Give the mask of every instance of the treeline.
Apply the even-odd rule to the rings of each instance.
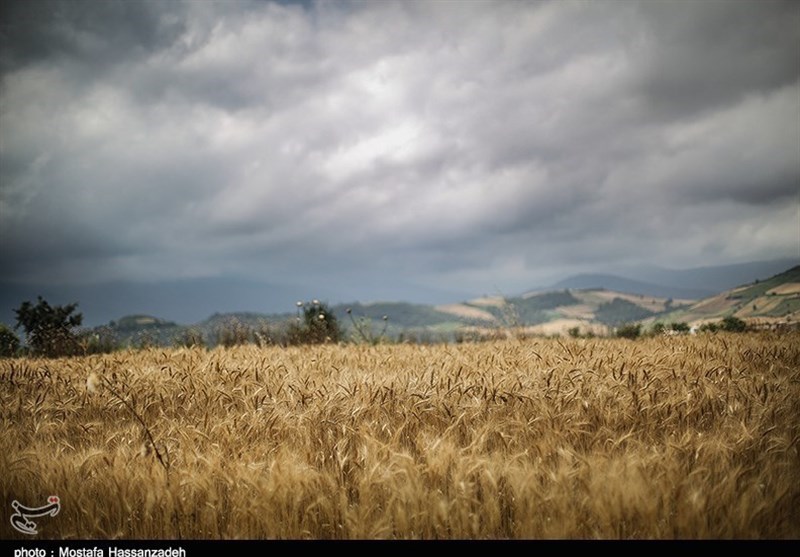
[[[130,333],[133,328],[131,323],[112,324],[87,330],[80,330],[84,316],[77,311],[77,303],[55,307],[39,296],[36,302],[25,301],[16,310],[16,328],[12,329],[4,324],[0,324],[0,357],[33,356],[50,358],[107,353],[126,348],[147,348],[168,345],[179,347],[233,346],[252,343],[260,345],[289,345],[335,343],[344,340],[345,333],[337,318],[326,304],[317,300],[308,303],[297,302],[297,315],[286,323],[274,324],[262,323],[256,327],[235,319],[228,319],[217,325],[211,335],[204,334],[198,327],[184,327],[168,322],[154,322],[140,326],[138,332],[125,343],[118,334],[124,331]],[[24,331],[24,343],[16,333],[15,329]],[[172,337],[165,338],[170,332]]]
[[[709,333],[724,332],[739,333],[748,331],[749,328],[746,322],[734,316],[727,316],[718,322],[711,322],[705,323],[693,330],[688,323],[682,322],[675,322],[668,324],[660,322],[655,322],[649,330],[645,330],[641,323],[626,323],[621,325],[615,329],[615,336],[622,338],[628,338],[633,339],[643,336],[671,335],[688,334],[692,332],[699,333]]]

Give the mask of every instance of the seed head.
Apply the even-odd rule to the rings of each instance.
[[[143,441],[140,447],[139,454],[141,457],[145,457],[149,455],[151,452],[151,447],[148,441]]]
[[[99,387],[101,383],[99,376],[95,373],[91,373],[87,378],[86,383],[86,388],[89,393],[95,393]]]

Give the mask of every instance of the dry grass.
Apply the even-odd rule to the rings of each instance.
[[[753,334],[641,339],[636,342],[616,339],[514,340],[458,345],[418,346],[404,345],[152,350],[64,360],[0,360],[0,488],[7,511],[13,498],[34,506],[51,494],[60,495],[62,512],[40,520],[40,538],[203,538],[288,538],[602,539],[800,538],[800,335]],[[4,521],[3,539],[23,538]]]
[[[479,320],[490,323],[494,323],[497,322],[497,318],[490,312],[476,307],[464,304],[447,304],[435,306],[435,309],[440,312],[456,316],[464,319]]]
[[[800,283],[796,282],[792,282],[788,283],[785,283],[773,288],[766,292],[767,295],[781,295],[796,294],[800,294]]]

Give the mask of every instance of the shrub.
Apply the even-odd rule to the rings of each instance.
[[[287,334],[287,343],[292,344],[320,344],[330,342],[336,343],[342,340],[343,335],[337,319],[327,304],[315,300],[310,303],[297,302],[298,314],[296,321],[290,325]]]
[[[174,340],[174,346],[189,348],[198,347],[205,347],[206,345],[205,340],[201,331],[194,327],[189,327],[177,334]]]
[[[79,342],[82,353],[87,355],[92,354],[102,354],[114,352],[120,348],[120,343],[115,331],[110,325],[83,332],[79,336]]]
[[[680,333],[687,333],[691,330],[689,325],[685,322],[673,322],[670,326],[671,330]]]
[[[742,320],[733,316],[728,316],[723,319],[720,326],[722,330],[729,332],[743,332],[747,330],[747,324]]]
[[[253,332],[254,342],[259,347],[263,347],[276,344],[276,333],[270,326],[268,322],[264,321],[260,321],[258,325]]]
[[[216,338],[217,344],[226,347],[231,347],[240,345],[244,345],[250,342],[253,335],[251,327],[235,318],[231,318],[216,329]]]
[[[634,339],[638,338],[641,334],[641,324],[624,324],[617,328],[616,332],[616,336],[622,338]]]
[[[375,345],[378,344],[384,340],[388,324],[388,316],[383,315],[382,318],[384,324],[382,330],[377,335],[372,332],[372,320],[365,316],[363,316],[357,320],[353,316],[352,309],[347,307],[346,312],[350,318],[351,322],[359,336],[364,342]],[[463,342],[463,334],[456,334],[456,342]]]
[[[744,332],[748,329],[746,322],[733,316],[729,316],[716,323],[704,323],[699,329],[700,332],[712,332],[712,333],[720,331],[731,332]]]
[[[708,322],[710,323],[705,323],[701,325],[698,329],[699,332],[706,332],[715,333],[720,329],[720,325],[718,323]]]

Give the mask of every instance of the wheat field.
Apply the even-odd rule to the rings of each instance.
[[[732,334],[639,339],[533,339],[434,345],[325,345],[283,348],[153,349],[61,360],[0,359],[0,489],[5,507],[2,538],[22,539],[8,522],[12,501],[41,502],[54,493],[62,501],[59,515],[39,520],[39,539],[783,539],[800,538],[800,332]]]

